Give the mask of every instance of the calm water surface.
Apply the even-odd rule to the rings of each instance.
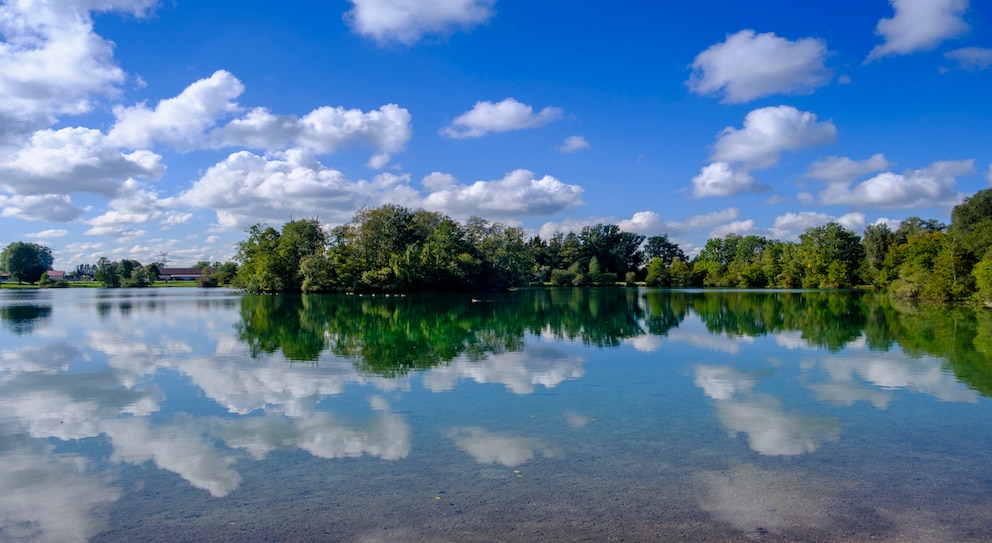
[[[244,296],[232,291],[191,289],[7,291],[0,292],[0,542],[212,541],[991,541],[992,531],[992,314],[967,308],[920,308],[853,293],[614,290],[548,290],[472,297]]]

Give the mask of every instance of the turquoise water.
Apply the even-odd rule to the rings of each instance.
[[[113,290],[0,290],[0,542],[149,541],[992,541],[992,401],[992,316],[966,308],[919,308],[856,293],[676,292],[657,290],[548,290],[479,296],[243,296],[233,291],[189,289]]]

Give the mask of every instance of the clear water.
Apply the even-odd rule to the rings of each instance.
[[[992,316],[967,308],[902,307],[887,300],[853,293],[675,292],[656,290],[552,290],[472,297],[244,296],[232,291],[193,289],[0,291],[0,542],[165,541],[992,541]]]

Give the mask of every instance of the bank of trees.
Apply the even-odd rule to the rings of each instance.
[[[9,273],[11,278],[17,280],[19,284],[23,282],[32,283],[38,282],[47,271],[51,269],[53,258],[50,248],[34,243],[28,243],[17,241],[6,246],[0,254],[0,270]]]
[[[440,213],[389,205],[361,210],[349,223],[326,232],[315,218],[289,221],[279,230],[262,224],[248,228],[248,239],[238,244],[239,268],[234,285],[255,292],[395,291],[500,289],[529,284],[565,286],[605,285],[643,281],[650,286],[679,287],[792,288],[848,288],[868,285],[910,299],[952,301],[975,299],[992,304],[992,190],[983,190],[953,208],[951,225],[912,216],[893,230],[884,224],[870,225],[861,236],[834,222],[806,229],[797,242],[734,234],[712,239],[691,259],[666,235],[648,237],[621,231],[617,225],[599,224],[546,239],[537,236],[526,238],[522,229],[474,217],[462,224]]]
[[[546,281],[571,285],[612,284],[629,273],[636,273],[641,263],[643,236],[622,231],[615,225],[586,226],[580,233],[559,234],[546,241],[537,236],[527,239],[523,229],[474,217],[461,224],[441,213],[407,208],[395,205],[360,210],[351,222],[325,233],[317,219],[301,219],[286,223],[280,231],[268,225],[254,225],[247,230],[248,238],[237,245],[240,265],[235,281],[237,286],[253,292],[405,291],[422,290],[496,290]]]

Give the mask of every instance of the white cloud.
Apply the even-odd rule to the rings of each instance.
[[[439,211],[455,216],[466,216],[477,215],[486,217],[505,218],[551,215],[581,204],[582,187],[575,185],[568,185],[557,179],[547,175],[538,180],[531,171],[520,169],[508,173],[502,180],[478,181],[470,185],[451,185],[435,191],[424,198],[422,205],[427,209]],[[433,177],[427,184],[432,184],[437,178]]]
[[[678,227],[677,230],[704,229],[719,224],[723,222],[735,220],[739,217],[739,212],[735,207],[730,207],[719,211],[693,216],[683,221],[675,223],[667,223],[671,227]]]
[[[122,188],[120,196],[110,201],[106,212],[84,222],[92,227],[85,232],[86,235],[103,235],[121,238],[137,235],[140,231],[135,227],[158,220],[166,227],[184,223],[191,218],[191,214],[168,210],[164,201],[158,198],[156,193],[144,189],[136,182],[130,179]]]
[[[800,111],[792,106],[782,106],[761,108],[749,112],[744,119],[742,129],[728,127],[721,131],[710,160],[745,164],[752,168],[762,168],[769,167],[777,163],[782,152],[809,146],[829,144],[835,142],[837,129],[831,121],[817,122],[816,114]]]
[[[47,194],[49,195],[33,195],[23,196],[19,195],[7,196],[0,195],[0,208],[2,208],[2,216],[27,220],[42,220],[52,222],[69,222],[81,216],[85,210],[74,205],[69,196],[63,195]]]
[[[989,164],[989,166],[986,174],[986,178],[990,185],[992,185],[992,164]]]
[[[310,152],[300,149],[292,149],[268,158],[245,151],[237,152],[212,167],[188,190],[167,202],[171,205],[181,205],[215,211],[220,225],[226,228],[240,228],[260,222],[280,224],[294,218],[319,216],[324,221],[341,223],[349,221],[356,210],[366,205],[378,205],[389,202],[408,205],[419,200],[419,194],[408,185],[406,176],[381,174],[371,181],[350,181],[339,171],[328,168],[318,162]]]
[[[818,161],[811,165],[805,175],[806,178],[825,180],[832,183],[837,182],[850,183],[860,176],[884,170],[893,166],[891,162],[887,161],[882,154],[876,154],[863,161],[855,161],[846,157],[829,157]]]
[[[561,153],[572,153],[581,150],[589,149],[591,146],[584,137],[576,135],[568,137],[558,149]]]
[[[885,42],[873,48],[865,61],[870,61],[886,56],[907,54],[918,51],[933,49],[946,39],[960,36],[968,31],[969,27],[962,17],[968,6],[970,0],[889,0],[895,12],[892,18],[879,20],[875,33],[883,37]]]
[[[381,152],[370,159],[370,167],[378,169],[384,166],[390,158],[389,153],[401,151],[412,137],[411,118],[409,111],[394,104],[388,104],[366,113],[360,110],[326,106],[318,108],[301,118],[291,115],[274,115],[266,108],[255,108],[242,117],[232,121],[212,134],[213,146],[236,146],[273,151],[292,147],[309,149],[319,154],[328,153],[354,141],[363,141]]]
[[[821,226],[831,222],[835,222],[856,233],[862,232],[866,224],[866,218],[864,214],[855,212],[846,214],[838,217],[818,212],[804,212],[794,213],[790,212],[779,216],[774,219],[772,231],[774,237],[783,240],[796,240],[800,234],[809,228]]]
[[[672,236],[677,236],[700,231],[737,219],[740,213],[736,208],[730,207],[721,210],[699,215],[691,216],[681,221],[668,220],[664,222],[656,213],[648,211],[637,212],[629,219],[620,220],[617,224],[622,230],[647,235],[668,234]],[[602,221],[596,221],[589,224],[595,224]]]
[[[26,234],[23,236],[30,239],[37,239],[42,240],[60,238],[69,234],[68,230],[62,229],[49,229],[38,232]]]
[[[0,89],[0,143],[13,141],[52,124],[58,115],[84,113],[93,110],[93,95],[113,96],[118,93],[118,85],[124,81],[124,72],[114,63],[113,44],[94,33],[90,11],[125,11],[140,17],[145,15],[156,2],[151,0],[93,2],[4,2],[0,7]]]
[[[963,69],[974,71],[984,70],[992,66],[992,49],[988,48],[974,47],[966,47],[945,53],[946,58],[957,61],[960,67]]]
[[[936,162],[924,169],[910,170],[902,174],[884,172],[851,187],[850,183],[842,182],[832,183],[819,194],[820,203],[830,205],[850,205],[858,207],[897,208],[927,208],[952,205],[958,202],[962,196],[956,191],[956,176],[974,173],[974,160]]]
[[[792,41],[779,37],[772,33],[756,34],[754,30],[747,29],[728,36],[725,41],[711,46],[697,56],[692,64],[693,72],[687,83],[692,91],[702,95],[723,94],[723,103],[741,103],[772,94],[808,94],[830,82],[832,72],[823,64],[829,52],[823,40],[808,38]]]
[[[368,168],[377,170],[385,167],[388,163],[391,157],[390,153],[378,153],[369,158],[368,162],[366,164]]]
[[[302,117],[273,114],[268,108],[255,108],[222,126],[217,126],[222,119],[241,110],[236,100],[244,91],[244,84],[229,72],[219,69],[208,78],[195,81],[175,97],[161,100],[153,110],[143,104],[115,108],[116,123],[108,133],[108,140],[118,146],[129,148],[146,147],[154,143],[164,143],[183,150],[207,148],[239,147],[275,151],[293,147],[309,149],[319,154],[332,152],[344,145],[357,141],[364,142],[381,152],[369,160],[377,170],[388,162],[390,153],[401,151],[412,136],[410,112],[393,103],[368,112],[340,107],[322,106]]]
[[[732,196],[747,192],[759,192],[767,189],[767,187],[757,184],[756,180],[745,170],[735,169],[728,162],[718,161],[702,168],[699,174],[692,179],[693,189],[693,197],[698,198],[717,196]]]
[[[531,106],[519,102],[512,98],[507,98],[498,103],[486,101],[477,102],[472,109],[456,118],[451,124],[440,131],[442,135],[457,139],[472,138],[480,137],[493,132],[505,132],[539,127],[562,118],[562,109],[554,107],[546,107],[536,114]]]
[[[751,219],[735,221],[717,227],[712,230],[709,237],[712,238],[724,238],[729,234],[748,235],[755,232],[755,221]]]
[[[653,235],[659,233],[659,230],[663,225],[661,218],[657,213],[649,211],[635,212],[631,218],[620,220],[617,224],[621,230],[646,235]]]
[[[205,130],[214,125],[224,116],[237,111],[238,107],[234,100],[244,92],[244,85],[228,71],[218,70],[208,78],[201,79],[191,84],[175,97],[161,100],[153,110],[143,104],[127,107],[117,106],[113,111],[117,121],[108,134],[108,139],[116,145],[132,149],[147,147],[154,142],[165,143],[180,149],[195,149],[202,143]]]
[[[85,192],[108,196],[113,195],[127,178],[137,176],[157,179],[164,171],[160,156],[149,151],[140,150],[125,154],[116,147],[98,130],[77,127],[38,131],[32,135],[28,144],[0,162],[0,188],[16,194],[47,194]]]
[[[440,172],[433,172],[421,179],[421,185],[427,190],[431,192],[437,192],[447,190],[453,187],[457,184],[457,180],[453,175]]]
[[[344,17],[355,31],[382,44],[393,42],[410,45],[429,34],[446,35],[458,28],[467,30],[492,18],[495,0],[350,0],[354,6]]]

